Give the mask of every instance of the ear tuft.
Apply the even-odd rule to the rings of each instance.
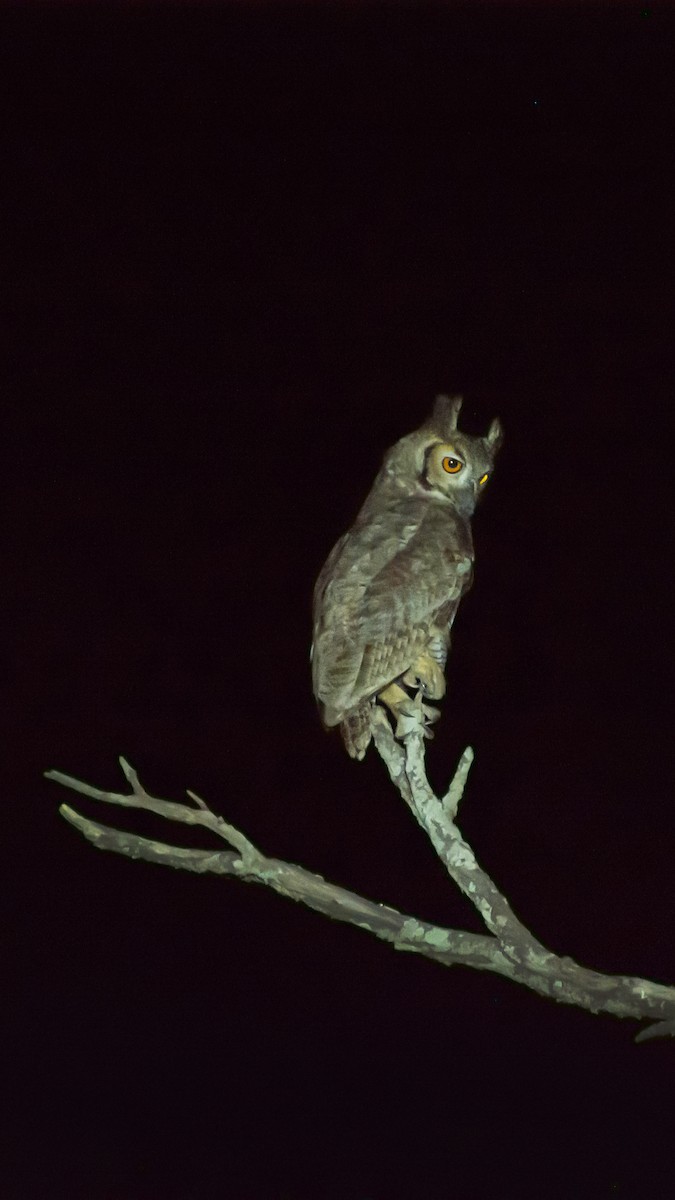
[[[493,454],[497,452],[501,445],[504,437],[502,426],[498,418],[495,418],[492,422],[485,440],[492,450]]]
[[[442,430],[445,435],[456,430],[459,414],[463,401],[463,397],[459,395],[451,396],[444,394],[440,394],[436,396],[431,418],[431,422]]]

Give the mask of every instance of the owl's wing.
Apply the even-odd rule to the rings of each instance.
[[[471,586],[472,558],[448,536],[447,528],[433,530],[433,523],[425,521],[408,543],[375,577],[364,595],[359,632],[362,646],[362,657],[355,683],[356,693],[372,694],[407,670],[416,657],[427,647],[431,636],[438,630],[446,642],[463,593]]]
[[[431,628],[449,626],[471,578],[471,546],[447,510],[435,513],[425,501],[413,498],[398,505],[396,512],[388,511],[385,521],[370,522],[362,529],[356,527],[337,545],[316,585],[315,692],[323,706],[326,723],[335,724],[347,710],[370,696],[404,672],[428,643]]]

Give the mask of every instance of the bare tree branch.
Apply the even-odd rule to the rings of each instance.
[[[514,961],[538,970],[550,959],[555,957],[531,936],[517,920],[507,902],[487,875],[479,867],[472,850],[462,837],[454,821],[473,757],[473,750],[469,747],[465,750],[443,801],[435,796],[426,777],[424,757],[424,732],[421,720],[405,736],[405,751],[395,740],[390,726],[384,714],[375,720],[373,730],[376,747],[388,767],[391,777],[427,835],[449,874],[478,910],[488,928],[499,941],[506,956]]]
[[[373,711],[373,738],[395,784],[429,838],[451,877],[482,915],[490,935],[478,935],[439,927],[349,892],[296,865],[266,856],[239,830],[211,812],[203,800],[188,791],[197,808],[152,797],[142,786],[135,771],[122,757],[119,762],[132,791],[128,795],[103,791],[58,771],[47,771],[45,777],[87,796],[118,806],[144,809],[174,821],[201,826],[225,840],[230,850],[186,850],[90,821],[65,804],[59,810],[93,845],[128,856],[199,873],[209,872],[260,883],[331,918],[357,925],[400,949],[424,955],[448,966],[458,964],[498,973],[558,1001],[590,1010],[657,1022],[639,1033],[637,1040],[675,1034],[675,988],[632,977],[601,975],[547,950],[525,929],[487,874],[479,866],[472,851],[459,832],[454,820],[474,755],[470,747],[465,750],[444,798],[439,801],[427,782],[424,760],[424,732],[422,721],[412,721],[402,747],[394,738],[386,717],[377,706]]]

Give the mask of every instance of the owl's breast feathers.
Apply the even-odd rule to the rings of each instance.
[[[345,714],[404,673],[434,637],[448,644],[450,628],[462,595],[471,586],[473,551],[469,522],[444,505],[429,504],[425,497],[396,500],[379,513],[361,514],[352,529],[337,542],[317,581],[314,596],[314,640],[312,662],[314,690],[326,726],[339,724]]]

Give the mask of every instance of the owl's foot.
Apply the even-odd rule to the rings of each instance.
[[[407,697],[407,701],[399,706],[397,716],[397,724],[394,736],[403,741],[410,734],[421,730],[424,737],[431,740],[434,736],[431,726],[440,718],[440,711],[433,707],[422,702],[422,692],[418,691],[414,698]]]
[[[431,699],[439,699],[444,696],[446,688],[445,676],[441,665],[433,658],[428,653],[418,656],[409,669],[402,677],[402,681],[405,685],[423,693]]]
[[[423,703],[421,690],[412,699],[398,683],[393,683],[379,693],[378,697],[388,708],[396,720],[395,735],[397,739],[403,740],[412,733],[420,730],[425,738],[432,739],[433,733],[430,726],[438,720],[440,716],[439,710]]]

